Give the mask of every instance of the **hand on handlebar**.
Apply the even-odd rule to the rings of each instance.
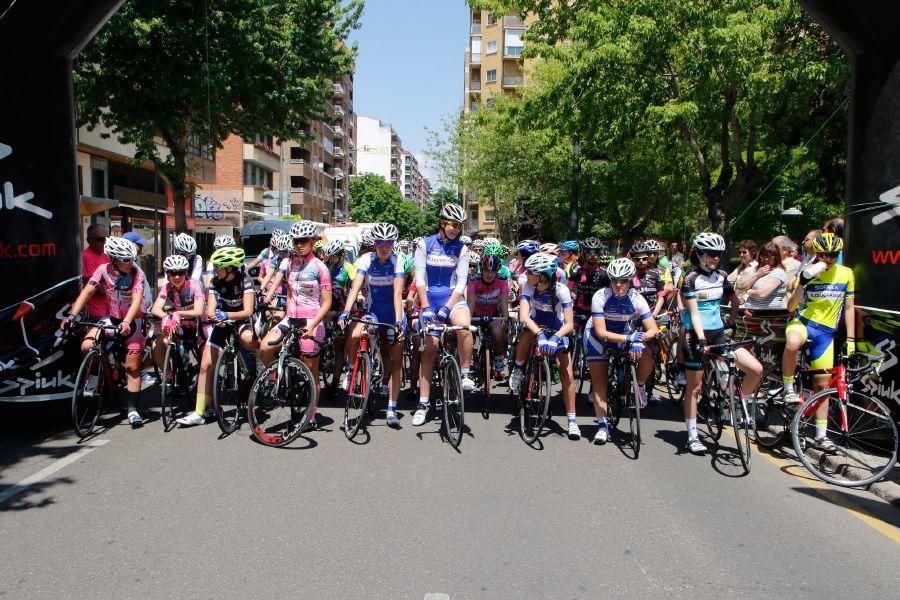
[[[445,324],[449,320],[450,314],[450,308],[445,305],[440,307],[440,308],[436,314],[434,320],[439,324]]]

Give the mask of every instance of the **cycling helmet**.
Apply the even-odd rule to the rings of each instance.
[[[291,238],[319,238],[319,232],[318,228],[314,222],[307,220],[301,220],[293,223],[290,228],[289,234]]]
[[[137,246],[132,242],[121,237],[107,237],[104,246],[104,253],[110,257],[119,260],[127,261],[136,259],[137,253]]]
[[[657,254],[664,249],[660,243],[655,240],[651,239],[646,241],[645,244],[648,248],[649,252]]]
[[[574,252],[578,252],[579,248],[579,243],[574,240],[567,240],[562,243],[559,247],[562,251]]]
[[[612,255],[609,251],[609,249],[602,245],[599,252],[599,257],[598,259],[601,264],[607,264],[613,259]]]
[[[490,244],[485,246],[484,253],[486,255],[502,257],[505,256],[506,253],[502,246],[498,244]]]
[[[210,262],[216,267],[231,267],[240,268],[244,266],[245,253],[243,249],[235,247],[224,247],[215,251],[210,258]]]
[[[440,218],[447,220],[456,221],[461,223],[466,221],[466,214],[464,210],[460,205],[453,203],[449,203],[442,206],[440,213]]]
[[[326,256],[338,256],[345,251],[344,245],[342,241],[337,239],[328,243],[325,247],[324,251]]]
[[[397,241],[399,234],[397,227],[393,224],[381,222],[383,223],[378,223],[371,229],[370,234],[373,241]]]
[[[557,269],[556,262],[556,257],[545,253],[536,253],[527,259],[524,265],[525,270],[531,273],[544,275],[549,277],[555,274]]]
[[[467,246],[471,246],[473,243],[473,241],[471,237],[467,236],[464,235],[459,238],[462,243]]]
[[[319,239],[314,244],[314,250],[318,252],[319,251],[323,250],[327,243],[325,240]]]
[[[361,247],[365,249],[370,249],[374,247],[374,239],[372,236],[371,230],[368,230],[362,233],[361,240]]]
[[[590,237],[583,240],[582,247],[587,250],[600,250],[603,246],[602,241],[595,237]]]
[[[483,239],[476,239],[472,244],[473,249],[482,249],[486,248],[487,245],[485,240]]]
[[[214,240],[213,246],[215,250],[222,247],[228,247],[237,245],[235,240],[233,236],[227,235],[218,235]]]
[[[819,233],[812,242],[812,248],[815,253],[825,253],[840,252],[843,248],[844,244],[842,238],[832,233]]]
[[[558,255],[559,251],[559,246],[554,243],[546,243],[539,246],[539,251],[547,254]]]
[[[270,247],[276,247],[276,241],[282,236],[290,241],[291,238],[287,231],[280,229],[274,229],[271,235],[270,242]]]
[[[697,249],[700,252],[708,251],[719,252],[725,252],[725,239],[719,234],[711,232],[702,232],[693,240],[693,248]]]
[[[412,240],[411,244],[411,248],[415,251],[423,240],[425,238],[419,237],[417,237]]]
[[[632,258],[638,255],[645,255],[650,253],[651,251],[647,243],[643,242],[636,242],[631,245],[630,252]]]
[[[516,249],[524,255],[526,254],[529,255],[533,254],[537,252],[539,248],[539,243],[534,240],[523,240],[518,243]]]
[[[173,241],[173,245],[176,252],[187,254],[194,254],[197,248],[197,244],[193,237],[185,233],[181,233],[176,236]]]
[[[481,264],[482,270],[498,271],[502,265],[502,260],[499,256],[491,254],[486,253],[481,260]]]
[[[619,258],[612,261],[607,269],[607,273],[610,279],[630,279],[635,275],[636,269],[634,264],[629,258]]]
[[[165,272],[174,271],[187,271],[189,267],[189,263],[186,257],[177,254],[168,256],[164,261],[163,266]]]
[[[499,245],[500,241],[496,238],[492,237],[487,237],[483,238],[483,240],[486,246],[488,245],[495,244]]]
[[[409,240],[399,240],[398,245],[398,247],[402,250],[406,250],[410,247],[410,243]]]
[[[293,242],[291,236],[281,230],[276,230],[273,234],[271,244],[277,251],[282,252],[290,250]]]

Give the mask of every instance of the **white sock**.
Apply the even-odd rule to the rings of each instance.
[[[470,369],[468,368],[461,368],[461,376],[465,379],[468,375],[470,371]]]
[[[697,422],[696,417],[692,419],[685,419],[689,440],[698,439]]]
[[[388,412],[395,412],[396,408],[396,400],[389,400],[388,405]]]
[[[429,397],[420,397],[419,404],[425,406],[429,406],[430,404]]]
[[[567,413],[567,417],[568,423],[572,423],[576,422],[576,413]]]

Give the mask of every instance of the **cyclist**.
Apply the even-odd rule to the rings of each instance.
[[[569,340],[568,335],[573,329],[573,304],[568,287],[557,280],[558,268],[552,255],[538,253],[531,256],[525,263],[526,274],[520,298],[519,315],[523,328],[515,353],[515,366],[510,378],[510,391],[517,394],[523,380],[523,368],[534,339],[538,339],[538,351],[544,354],[555,355],[561,378],[563,398],[567,414],[568,435],[571,440],[580,439],[581,433],[576,421],[576,401],[571,359],[567,351]],[[545,329],[552,333],[548,336]]]
[[[287,324],[290,319],[302,319],[306,321],[300,343],[301,359],[312,371],[318,397],[320,389],[320,381],[318,371],[319,355],[325,334],[323,322],[330,310],[332,302],[332,285],[328,269],[323,262],[316,258],[313,249],[315,240],[319,237],[319,229],[313,221],[302,220],[293,223],[289,233],[293,241],[295,257],[284,259],[280,264],[272,286],[265,298],[267,305],[283,280],[287,280],[287,315],[281,324]],[[269,332],[261,343],[260,358],[266,366],[276,359],[281,347],[282,332],[277,326]],[[314,428],[316,424],[316,413],[315,408],[309,426]],[[270,342],[280,342],[274,345]]]
[[[591,237],[584,240],[581,260],[572,266],[570,282],[574,297],[574,313],[577,318],[576,325],[577,333],[581,333],[582,326],[590,320],[592,300],[597,291],[610,285],[607,269],[600,265],[599,259],[603,246],[598,238]]]
[[[469,264],[469,276],[476,275],[480,267],[480,260],[484,253],[485,243],[483,239],[478,239],[466,246],[469,252],[470,261]]]
[[[834,344],[842,313],[847,338],[845,351],[849,354],[856,352],[855,329],[855,280],[853,270],[837,263],[844,245],[842,238],[827,232],[817,234],[811,245],[816,258],[799,273],[799,284],[791,296],[788,305],[788,310],[799,310],[797,316],[789,322],[786,331],[786,345],[782,360],[782,369],[786,403],[796,404],[802,401],[794,386],[799,348],[808,343],[812,369],[831,369],[834,363]],[[835,453],[838,447],[826,436],[828,405],[827,399],[819,407],[816,413],[816,447],[826,453]],[[814,392],[822,390],[829,386],[830,374],[815,376],[813,383]]]
[[[137,249],[134,243],[119,237],[107,237],[104,246],[104,252],[111,261],[97,267],[73,304],[70,313],[63,322],[64,328],[75,322],[88,301],[97,291],[102,289],[108,302],[108,314],[99,320],[117,326],[117,334],[124,338],[127,351],[125,362],[126,388],[123,398],[128,420],[132,427],[139,427],[144,422],[138,411],[141,386],[141,362],[146,342],[141,322],[145,275],[135,262]],[[87,353],[92,347],[100,332],[97,328],[91,328],[84,336],[81,346],[82,353]]]
[[[275,243],[279,236],[288,233],[281,229],[274,229],[271,236],[269,245],[260,252],[246,267],[248,271],[272,259],[274,255],[278,255],[279,251]]]
[[[625,257],[611,261],[608,271],[611,284],[597,291],[592,299],[592,326],[586,331],[583,341],[586,360],[590,366],[592,397],[599,427],[593,441],[597,444],[605,444],[609,438],[607,415],[608,364],[610,352],[621,353],[625,348],[624,344],[630,344],[629,351],[631,358],[638,362],[637,375],[641,387],[652,371],[654,363],[652,353],[644,351],[644,346],[658,334],[658,328],[645,298],[632,286],[636,270],[634,263]],[[631,323],[637,317],[642,323],[643,331],[633,331]]]
[[[703,380],[703,368],[702,355],[708,353],[707,346],[730,342],[724,331],[725,326],[721,318],[720,307],[723,302],[730,301],[732,322],[736,317],[739,302],[732,286],[727,280],[727,274],[718,268],[725,246],[725,240],[718,233],[702,232],[693,240],[690,262],[696,267],[685,278],[681,290],[686,308],[683,319],[685,331],[681,339],[686,371],[686,391],[684,405],[684,413],[688,435],[687,450],[694,454],[704,454],[707,449],[698,436],[696,423],[697,403]],[[755,391],[763,372],[762,364],[746,349],[739,348],[734,350],[737,367],[745,374],[742,389],[743,394],[748,397]]]
[[[665,247],[655,240],[651,239],[644,242],[647,247],[649,268],[659,270],[662,275],[662,278],[665,294],[671,294],[674,290],[674,284],[669,262],[665,255]]]
[[[571,272],[572,268],[579,263],[579,258],[578,253],[580,248],[577,240],[566,240],[559,246],[560,254],[560,261],[569,283],[570,289],[573,289],[572,277]]]
[[[467,250],[459,238],[466,216],[464,209],[455,203],[444,204],[439,214],[438,232],[424,239],[417,247],[415,257],[415,275],[418,298],[421,305],[420,320],[422,327],[434,323],[469,327],[470,315],[464,294],[468,277],[469,258]],[[420,426],[425,422],[430,406],[430,390],[435,360],[438,353],[437,336],[426,336],[419,374],[420,399],[412,421],[413,426]],[[457,337],[463,391],[472,391],[475,385],[469,374],[472,351],[472,333],[468,330],[458,330]]]
[[[327,245],[327,241],[322,239],[318,239],[314,245],[314,253],[316,257],[320,260],[324,261],[325,256],[324,254],[324,250]]]
[[[226,341],[226,331],[220,324],[227,320],[235,320],[241,346],[247,351],[257,351],[257,345],[254,341],[249,321],[254,309],[255,294],[252,279],[244,271],[245,251],[236,247],[223,247],[213,253],[210,258],[214,268],[214,276],[207,294],[206,317],[211,325],[208,338],[201,355],[197,386],[196,410],[176,421],[183,427],[200,425],[205,423],[206,408],[212,396],[215,364],[220,352]]]
[[[203,284],[203,259],[196,252],[197,248],[197,244],[194,238],[186,233],[180,233],[173,239],[173,247],[176,253],[185,257],[189,261],[188,275],[188,279]]]
[[[363,287],[367,290],[363,310],[372,315],[377,322],[394,324],[404,333],[406,329],[406,319],[404,318],[402,296],[405,274],[402,258],[392,251],[398,236],[397,227],[389,223],[378,223],[371,229],[376,251],[368,254],[359,261],[357,273],[351,286],[349,296],[338,319],[340,328],[348,327],[348,337],[346,345],[346,359],[351,365],[358,351],[362,329],[361,324],[357,322],[347,325],[347,320],[353,308],[353,303],[350,298],[355,298]],[[379,338],[384,344],[380,346],[384,363],[384,378],[390,377],[389,389],[382,379],[380,383],[380,395],[388,397],[387,422],[389,426],[394,427],[399,425],[396,407],[402,381],[402,346],[400,342],[400,333],[393,329],[379,329]]]
[[[473,243],[473,241],[471,237],[467,235],[464,235],[459,238],[462,243],[470,250]]]
[[[162,371],[164,367],[165,353],[172,334],[180,335],[184,341],[195,342],[199,347],[198,320],[203,314],[204,302],[203,288],[195,281],[187,279],[186,275],[189,264],[186,258],[180,255],[171,255],[164,260],[163,267],[167,281],[161,288],[157,297],[149,313],[161,320],[162,335],[156,337],[152,343],[152,354],[157,367]]]
[[[289,234],[281,230],[276,230],[273,234],[273,246],[276,251],[270,257],[262,263],[260,270],[260,292],[264,295],[268,293],[271,288],[275,287],[274,294],[282,297],[278,303],[278,307],[284,309],[286,301],[285,298],[287,293],[286,284],[282,281],[281,285],[274,286],[274,280],[278,271],[279,265],[290,256],[293,243]]]
[[[634,286],[647,302],[654,317],[658,315],[663,305],[665,295],[662,270],[658,268],[650,266],[650,257],[653,253],[646,242],[636,242],[631,246],[629,254],[636,267]]]
[[[324,249],[325,261],[332,283],[332,308],[326,320],[336,322],[337,317],[348,296],[347,292],[351,282],[350,272],[356,273],[356,269],[352,264],[345,260],[346,252],[344,244],[339,238],[328,243]],[[334,338],[335,356],[335,362],[332,381],[336,384],[340,381],[340,376],[342,372],[344,363],[344,351],[346,339],[344,335],[339,335]]]
[[[224,247],[237,247],[237,243],[233,236],[225,234],[216,236],[213,243],[214,251]],[[214,271],[212,263],[208,261],[204,274],[203,281],[204,289],[208,289],[214,275]]]
[[[492,245],[485,249],[485,255],[481,258],[480,267],[480,273],[470,278],[467,290],[467,296],[470,312],[476,317],[495,317],[500,316],[509,319],[508,302],[508,278],[499,273],[505,267],[499,254],[502,250],[498,245]],[[499,372],[505,371],[506,365],[503,357],[506,351],[507,339],[507,330],[506,323],[501,321],[492,321],[489,325],[492,352],[494,357],[493,366],[494,371]]]

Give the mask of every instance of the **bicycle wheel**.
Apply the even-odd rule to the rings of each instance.
[[[250,385],[251,377],[244,360],[232,349],[220,352],[216,362],[213,391],[213,404],[217,417],[217,421],[222,432],[226,434],[233,433],[239,426],[241,414],[246,404],[246,399]]]
[[[728,379],[728,399],[730,418],[730,424],[734,433],[737,451],[745,472],[749,475],[751,468],[750,425],[748,416],[746,412],[746,403],[742,397],[738,382],[733,374]]]
[[[371,390],[372,376],[372,358],[368,353],[362,352],[357,357],[351,371],[349,388],[346,395],[344,421],[343,425],[344,433],[348,440],[352,440],[358,433],[364,420]]]
[[[549,361],[545,355],[540,357],[532,357],[527,364],[526,371],[523,375],[522,386],[520,392],[520,435],[524,442],[531,445],[538,439],[547,419],[552,389]]]
[[[890,411],[880,400],[850,389],[846,405],[842,403],[835,388],[829,388],[811,396],[802,405],[795,415],[791,425],[791,431],[794,448],[803,465],[818,478],[826,482],[845,487],[865,486],[884,478],[896,464],[898,449],[898,433]],[[830,454],[821,450],[816,440],[816,410],[824,401],[828,402],[826,434],[836,447],[836,451]]]
[[[489,348],[483,348],[479,363],[482,370],[481,384],[483,385],[484,393],[482,415],[484,419],[489,419],[490,415],[491,403],[490,394],[492,366],[491,362],[492,358],[491,353]]]
[[[91,434],[101,413],[104,400],[108,392],[106,374],[105,356],[98,350],[91,350],[85,356],[80,366],[76,377],[72,400],[72,419],[75,432],[80,438],[84,438]]]
[[[332,388],[337,383],[334,378],[334,369],[336,362],[336,356],[333,335],[326,337],[322,350],[319,368],[319,372],[322,378],[323,386],[327,388]]]
[[[697,416],[698,424],[703,426],[708,436],[714,440],[718,441],[722,434],[723,423],[721,406],[718,394],[718,387],[708,379],[704,381],[697,404]],[[705,377],[710,377],[708,373]]]
[[[577,338],[574,343],[575,347],[573,358],[573,377],[578,380],[576,391],[576,399],[582,394],[584,387],[585,381],[590,379],[590,373],[586,363],[586,357],[584,353],[583,345]],[[587,402],[591,402],[590,397]]]
[[[616,372],[618,369],[609,369],[608,383],[607,418],[610,426],[617,429],[621,417],[623,404],[621,396],[621,391],[622,387]]]
[[[635,454],[636,459],[639,455],[641,443],[640,416],[641,391],[640,386],[635,376],[634,366],[630,366],[630,374],[626,376],[628,395],[626,405],[628,407],[629,427],[632,438],[632,444]]]
[[[679,367],[677,357],[677,350],[670,344],[665,354],[665,361],[662,370],[664,373],[667,391],[672,402],[679,405],[683,400],[685,392],[685,386],[678,383],[677,379],[679,371]]]
[[[285,359],[281,376],[277,379],[278,363],[274,363],[262,371],[254,383],[248,402],[247,415],[254,437],[264,445],[276,447],[286,446],[300,435],[308,423],[317,401],[315,385],[310,369],[298,359],[290,357]]]
[[[178,352],[177,348],[174,344],[170,343],[166,349],[160,389],[161,399],[161,420],[166,433],[174,425],[178,415],[176,403],[177,385],[179,366]]]
[[[442,374],[444,386],[443,395],[443,429],[448,440],[454,448],[458,448],[462,439],[464,424],[464,398],[459,367],[455,360],[448,360],[442,367]]]
[[[782,386],[777,383],[777,390],[760,388],[753,397],[751,405],[751,412],[754,436],[758,445],[771,449],[781,444],[785,437],[789,434],[792,417],[790,410],[783,403],[781,395]]]

